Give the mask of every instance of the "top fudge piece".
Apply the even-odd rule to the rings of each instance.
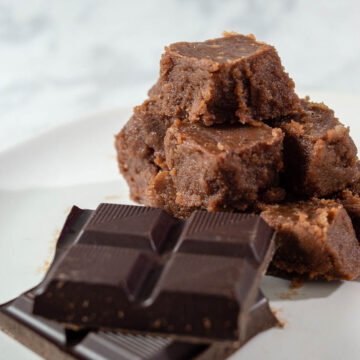
[[[193,122],[200,121],[207,125],[218,123],[239,121],[243,123],[248,123],[287,115],[301,110],[298,98],[294,91],[294,83],[284,71],[275,48],[264,43],[257,42],[253,36],[246,36],[227,33],[225,37],[201,42],[190,43],[184,42],[175,43],[166,48],[161,60],[160,78],[157,84],[150,90],[149,95],[158,99],[162,105],[162,110],[165,115],[178,117],[182,120]]]
[[[325,105],[311,102],[307,98],[301,101],[305,113],[289,116],[274,123],[274,127],[279,127],[285,132],[284,145],[284,163],[285,177],[288,187],[297,194],[309,196],[326,196],[343,189],[348,185],[356,181],[359,176],[359,172],[356,164],[357,160],[357,149],[349,134],[349,128],[344,127],[334,116],[334,112]]]

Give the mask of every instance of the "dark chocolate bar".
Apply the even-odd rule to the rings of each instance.
[[[34,313],[79,329],[94,328],[153,333],[171,336],[176,339],[202,343],[217,340],[244,341],[248,336],[250,311],[256,301],[259,282],[273,254],[273,231],[259,216],[239,214],[196,212],[186,221],[176,220],[161,209],[124,205],[102,204],[93,212],[76,209],[77,213],[67,231],[74,239],[74,243],[59,258],[40,287],[35,291]],[[86,216],[90,218],[82,228],[76,218],[82,218],[82,224]],[[64,232],[61,242],[67,242]]]
[[[214,342],[210,344],[198,344],[176,341],[168,337],[167,338],[145,334],[118,333],[92,330],[72,331],[58,323],[32,314],[34,299],[34,289],[4,305],[0,306],[0,328],[5,332],[44,358],[94,360],[104,359],[113,360],[149,360],[206,359],[221,360],[233,353],[247,341],[254,336],[278,324],[269,307],[267,299],[259,292],[255,302],[251,309],[249,318],[247,336],[243,343],[237,342]],[[79,232],[88,219],[92,212],[74,207],[70,213],[57,243],[54,261],[51,268],[55,267],[56,263],[60,260],[66,250],[77,241]]]
[[[47,359],[59,359],[68,360],[72,359],[93,360],[105,359],[110,360],[148,360],[215,359],[222,360],[243,345],[239,343],[219,342],[214,342],[210,344],[198,344],[175,341],[170,338],[137,334],[96,331],[72,331],[57,323],[32,314],[33,301],[33,293],[29,292],[0,307],[0,329],[8,334],[41,356]],[[259,292],[256,302],[251,310],[249,331],[247,341],[258,333],[266,330],[276,325],[277,321],[272,313],[264,296]]]

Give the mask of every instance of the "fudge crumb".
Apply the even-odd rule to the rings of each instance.
[[[290,291],[285,293],[281,293],[277,294],[278,297],[283,300],[291,300],[298,295],[298,292],[294,289],[292,287]]]
[[[61,289],[64,285],[65,283],[62,281],[58,281],[56,284],[56,288],[59,289]]]
[[[304,285],[305,281],[305,279],[300,277],[296,277],[292,278],[292,279],[290,283],[290,289],[296,289],[300,288]]]
[[[289,322],[281,318],[283,316],[278,314],[281,313],[282,313],[283,309],[282,308],[278,309],[275,309],[271,307],[271,310],[275,317],[277,318],[278,322],[278,327],[285,328],[285,327],[288,323]]]
[[[308,217],[308,215],[304,212],[300,210],[295,213],[298,215],[298,221],[301,223],[305,223]]]
[[[49,270],[51,264],[51,260],[55,251],[56,245],[61,232],[57,227],[54,231],[54,236],[50,242],[49,249],[48,259],[46,259],[42,265],[38,267],[37,272],[38,273],[40,274],[45,273]],[[66,212],[69,213],[71,209],[70,209]]]
[[[206,329],[210,329],[211,327],[211,320],[208,318],[203,318],[203,324]]]
[[[41,274],[44,273],[46,273],[48,270],[50,266],[50,262],[49,260],[45,260],[43,264],[44,265],[42,265],[38,268],[37,272]]]
[[[109,196],[105,196],[104,199],[107,200],[113,200],[120,199],[120,196],[118,195],[107,195]]]
[[[303,135],[305,131],[304,126],[301,124],[293,120],[291,120],[290,124],[286,127],[290,129],[291,129],[291,128],[296,131],[298,135]]]
[[[157,319],[152,323],[152,327],[157,328],[155,329],[160,328],[161,324],[161,319]]]

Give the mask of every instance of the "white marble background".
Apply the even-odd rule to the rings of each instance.
[[[0,0],[0,151],[59,123],[97,112],[124,105],[140,103],[146,95],[146,90],[155,81],[158,74],[158,62],[164,45],[181,40],[203,40],[217,36],[224,30],[232,30],[242,33],[254,33],[258,39],[274,44],[277,48],[287,70],[295,80],[298,89],[331,91],[345,93],[360,93],[360,2],[355,0],[154,0]]]

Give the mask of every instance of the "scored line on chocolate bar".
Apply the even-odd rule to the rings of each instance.
[[[156,208],[149,208],[137,206],[110,204],[101,204],[88,221],[78,241],[79,243],[98,244],[105,246],[114,246],[136,248],[148,251],[153,251],[160,254],[170,252],[173,248],[173,252],[189,252],[232,257],[248,255],[256,261],[260,261],[268,244],[262,238],[270,237],[273,232],[259,216],[247,214],[240,214],[220,212],[216,213],[210,213],[203,211],[196,211],[185,221],[176,220],[164,211]]]
[[[240,214],[220,212],[214,213],[208,213],[204,211],[195,211],[185,223],[181,234],[174,250],[176,252],[205,253],[209,255],[227,256],[234,257],[246,255],[260,263],[267,250],[268,246],[264,238],[271,237],[274,233],[272,229],[267,225],[262,218],[249,214]]]

